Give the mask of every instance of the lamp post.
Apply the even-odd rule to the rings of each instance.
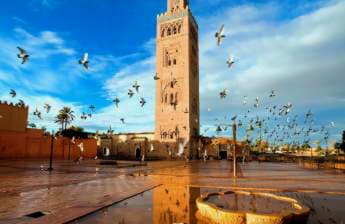
[[[232,126],[233,138],[234,145],[233,146],[233,177],[236,178],[237,178],[237,169],[236,162],[237,164],[236,157],[236,145],[237,139],[236,141],[237,129],[235,122]]]
[[[49,172],[53,171],[52,163],[53,161],[53,156],[54,140],[54,131],[52,131],[51,138],[51,146],[50,155],[50,159],[48,171],[51,171]]]

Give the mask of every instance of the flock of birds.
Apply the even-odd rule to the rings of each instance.
[[[328,125],[317,125],[315,122],[314,115],[310,109],[304,115],[300,116],[296,114],[292,114],[293,106],[291,102],[281,105],[264,106],[264,102],[257,96],[251,106],[248,101],[248,96],[244,96],[242,102],[243,106],[246,106],[245,111],[242,115],[236,115],[228,118],[224,116],[224,119],[213,119],[216,123],[213,127],[207,126],[203,129],[203,134],[207,134],[211,131],[216,132],[218,136],[223,132],[231,131],[230,128],[234,123],[239,128],[243,129],[247,141],[258,145],[265,141],[274,147],[279,145],[288,144],[296,147],[306,144],[311,144],[311,137],[317,134],[323,138],[325,144],[328,145],[330,135],[329,128],[334,128],[336,123],[332,122]],[[219,30],[215,35],[218,47],[221,45],[226,37],[225,32],[225,25],[222,25]],[[226,99],[229,94],[229,89],[224,89],[218,93],[221,100]],[[233,67],[235,63],[234,57],[231,54],[229,58],[226,62],[229,68]],[[278,96],[275,90],[271,90],[267,97],[272,99]],[[265,109],[266,113],[260,113],[263,108]],[[208,112],[212,112],[212,109],[208,107]],[[232,125],[227,122],[231,119]]]
[[[266,116],[254,116],[257,109],[257,113],[263,104],[258,96],[254,100],[253,109],[248,108],[244,114],[231,117],[232,122],[237,124],[239,128],[243,128],[246,125],[245,131],[247,140],[250,140],[256,130],[257,132],[257,137],[256,141],[261,142],[265,136],[266,137],[266,141],[275,144],[289,143],[295,145],[300,144],[299,139],[303,137],[303,144],[309,144],[311,135],[318,133],[323,135],[325,142],[328,142],[329,136],[329,132],[326,125],[316,129],[313,114],[310,110],[305,114],[305,119],[303,125],[298,124],[299,115],[291,115],[292,108],[292,104],[288,103],[284,105],[273,105],[265,108],[267,113]],[[220,118],[214,120],[219,123],[215,125],[215,131],[219,134],[228,130],[231,125],[225,124],[227,119],[225,116],[224,122],[220,122]],[[225,32],[225,25],[222,25],[219,30],[215,35],[217,45],[220,46],[226,37]],[[22,64],[28,63],[30,56],[27,51],[20,47],[17,47],[19,51],[18,56]],[[133,85],[128,90],[128,96],[130,99],[141,91],[141,86],[136,80]],[[91,118],[96,108],[94,105],[90,105],[87,111],[80,116],[81,120],[86,120]],[[89,70],[89,53],[84,53],[83,57],[79,61],[79,63],[84,69]],[[228,68],[232,68],[236,62],[231,54],[226,62]],[[223,100],[229,95],[229,89],[223,89],[219,94],[220,99]],[[42,112],[36,108],[36,110],[32,114],[40,120],[42,119]],[[121,102],[119,98],[115,97],[112,101],[117,109],[119,107]],[[50,113],[52,106],[46,103],[43,108],[46,113]],[[140,97],[139,105],[143,108],[147,102],[143,97]],[[273,98],[277,96],[276,91],[272,90],[269,95],[269,98]],[[17,95],[16,91],[12,89],[9,94],[14,99]],[[181,143],[179,149],[179,154],[183,154],[183,150],[185,143]],[[248,104],[248,96],[244,96],[243,101],[242,100],[244,106]],[[25,102],[19,99],[18,106],[25,106]],[[205,134],[213,129],[207,126],[204,130]],[[159,78],[157,72],[153,78],[156,82]],[[121,123],[125,125],[125,118],[120,118]],[[333,123],[332,121],[330,127],[335,127],[334,121]],[[285,122],[279,122],[284,118]],[[209,112],[213,110],[208,107]]]

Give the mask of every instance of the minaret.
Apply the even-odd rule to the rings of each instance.
[[[155,139],[161,142],[173,143],[188,142],[185,154],[188,156],[195,156],[197,152],[193,145],[199,133],[199,124],[200,120],[199,109],[199,67],[198,28],[197,24],[189,9],[188,0],[168,0],[168,8],[167,12],[157,16],[157,47],[156,51],[157,60],[156,71],[159,78],[156,82],[156,103],[155,114],[156,118],[155,131]]]

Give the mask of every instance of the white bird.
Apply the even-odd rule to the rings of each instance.
[[[150,152],[153,152],[155,150],[153,144],[151,144],[150,147]]]
[[[246,105],[247,103],[247,96],[244,96],[243,105]]]
[[[335,127],[335,123],[333,122],[331,122],[331,127]]]
[[[83,142],[79,144],[78,147],[79,147],[81,152],[85,151],[84,150],[84,146]]]
[[[208,108],[208,112],[211,112],[213,110],[210,108]]]
[[[217,40],[217,45],[220,46],[220,45],[223,41],[223,40],[226,36],[224,33],[224,24],[223,24],[218,32],[216,32],[215,37]]]
[[[71,143],[76,144],[74,135],[71,140]]]
[[[188,141],[186,140],[182,143],[183,142],[179,143],[179,149],[177,155],[177,156],[181,157],[184,153],[185,147],[187,145]]]
[[[231,68],[235,62],[234,59],[235,58],[231,55],[230,55],[226,63],[227,63],[228,67]]]
[[[21,52],[16,56],[20,59],[22,59],[22,64],[24,64],[28,61],[29,57],[29,55],[23,48],[19,47],[16,48]]]
[[[88,53],[84,53],[84,55],[82,59],[80,61],[79,59],[79,64],[83,65],[85,69],[88,69],[89,67],[89,61],[88,56],[89,58]]]

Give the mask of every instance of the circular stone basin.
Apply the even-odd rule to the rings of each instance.
[[[204,194],[197,199],[196,202],[198,209],[198,215],[209,220],[212,222],[222,224],[276,224],[299,223],[303,224],[307,222],[309,215],[310,209],[302,205],[296,200],[292,198],[274,195],[275,194],[237,191],[236,192],[228,191],[227,192],[211,193]]]

